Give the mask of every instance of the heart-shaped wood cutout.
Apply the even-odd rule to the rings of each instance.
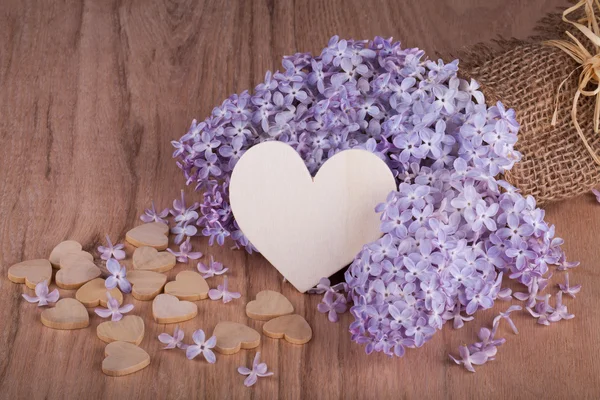
[[[98,306],[107,307],[108,299],[107,292],[110,292],[111,296],[117,300],[120,306],[123,302],[123,296],[121,292],[118,288],[114,288],[108,291],[105,286],[105,280],[101,278],[96,278],[86,283],[78,289],[74,297],[85,306],[89,308]]]
[[[90,261],[93,261],[93,256],[89,253],[82,250],[82,246],[79,242],[72,240],[68,240],[60,243],[52,250],[50,255],[49,260],[54,268],[60,268],[60,261],[63,255],[75,253],[90,259]]]
[[[208,298],[209,286],[203,277],[195,271],[183,271],[178,273],[174,281],[168,282],[165,287],[165,293],[175,296],[181,300],[195,301]]]
[[[55,307],[44,310],[41,314],[41,320],[42,324],[52,329],[67,330],[79,329],[87,327],[89,324],[89,315],[85,306],[75,299],[71,298],[63,298],[56,303]]]
[[[196,304],[188,301],[180,301],[177,297],[167,294],[160,294],[153,300],[152,309],[154,319],[158,323],[164,324],[175,323],[185,321],[193,318],[197,315],[198,309]]]
[[[144,321],[141,317],[133,315],[128,315],[117,321],[109,321],[103,322],[97,326],[96,332],[99,339],[108,343],[119,341],[128,342],[136,345],[140,344],[144,337],[144,333],[145,329],[144,325]]]
[[[168,239],[167,235],[169,231],[169,228],[166,224],[158,222],[153,222],[135,227],[126,233],[126,241],[137,247],[147,246],[152,247],[158,250],[165,250],[168,246]]]
[[[263,333],[267,336],[273,338],[283,338],[287,341],[294,344],[304,344],[311,340],[312,336],[312,329],[306,320],[301,316],[297,314],[292,314],[279,317],[269,321],[263,325]]]
[[[236,353],[240,351],[240,349],[251,349],[259,346],[261,337],[257,331],[247,326],[240,323],[227,321],[223,322],[219,322],[212,333],[217,339],[217,343],[214,349],[219,353],[228,355]]]
[[[168,252],[160,252],[152,247],[144,246],[136,249],[133,254],[133,265],[136,270],[144,270],[156,272],[165,272],[170,270],[176,265],[176,257],[172,254]]]
[[[25,283],[27,287],[34,289],[38,282],[46,281],[49,285],[51,283],[52,275],[52,267],[50,261],[43,259],[23,261],[12,266],[8,269],[8,276],[9,280],[15,283]]]
[[[395,178],[386,163],[372,153],[365,150],[353,149],[339,152],[325,162],[313,179],[301,158],[291,146],[281,142],[270,141],[253,146],[238,161],[232,173],[229,191],[231,209],[241,230],[250,241],[280,272],[299,292],[304,292],[317,284],[320,279],[331,275],[350,263],[363,246],[378,239],[381,235],[379,215],[374,211],[376,205],[384,201],[390,192],[396,190]]]
[[[150,364],[150,357],[146,351],[130,343],[122,341],[115,341],[107,345],[105,349],[105,358],[102,363],[102,369],[103,373],[109,376],[118,377],[134,373],[146,367]]]
[[[248,317],[258,320],[269,320],[276,317],[294,313],[294,307],[286,297],[277,291],[265,290],[258,293],[255,300],[249,302],[246,306],[246,313]]]
[[[77,254],[65,254],[61,259],[61,269],[56,274],[55,278],[57,286],[64,289],[78,289],[86,283],[100,276],[102,271],[90,260]]]
[[[138,300],[153,300],[157,295],[161,293],[162,289],[166,283],[167,279],[166,275],[160,273],[149,271],[138,271],[135,270],[127,272],[127,277],[132,285],[132,296]]]

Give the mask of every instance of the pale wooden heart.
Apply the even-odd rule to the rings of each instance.
[[[166,275],[151,271],[139,271],[133,270],[127,272],[127,278],[132,285],[132,296],[138,300],[152,300],[161,292],[167,280]]]
[[[137,270],[146,270],[156,272],[165,272],[170,270],[176,265],[176,257],[172,254],[168,252],[160,252],[152,247],[144,246],[138,248],[134,251],[132,259],[134,268]]]
[[[313,179],[299,155],[291,146],[281,142],[270,141],[253,146],[238,161],[232,173],[229,191],[231,209],[240,228],[247,238],[262,254],[299,292],[304,292],[314,286],[322,277],[331,275],[350,263],[363,246],[378,239],[381,235],[379,215],[374,211],[376,205],[384,201],[389,193],[396,190],[395,178],[386,163],[372,153],[365,150],[353,149],[339,152],[325,162]]]
[[[55,279],[57,286],[64,289],[78,289],[86,283],[100,276],[102,271],[90,260],[77,254],[65,254],[61,259],[61,267],[56,274]]]
[[[169,228],[165,223],[153,222],[135,227],[126,233],[126,240],[135,247],[147,246],[152,247],[158,250],[165,250],[168,246],[168,239],[167,235],[169,231]]]
[[[41,314],[41,320],[42,324],[52,329],[67,330],[78,329],[87,327],[89,324],[89,315],[85,306],[75,299],[71,298],[64,298],[59,300],[53,308],[45,309]]]
[[[12,266],[8,269],[8,277],[10,281],[17,283],[25,283],[27,287],[34,289],[38,282],[46,281],[48,285],[51,283],[52,275],[52,267],[50,261],[43,259],[23,261]]]
[[[248,317],[257,320],[269,320],[276,317],[294,313],[294,307],[284,295],[278,292],[269,290],[265,290],[258,293],[255,300],[249,302],[246,306],[246,313]]]
[[[218,323],[213,332],[213,334],[217,339],[217,343],[214,349],[219,353],[228,355],[236,353],[240,351],[240,349],[251,349],[259,346],[261,337],[257,331],[245,325],[235,322],[225,321]]]
[[[105,280],[101,278],[96,278],[86,283],[78,289],[75,295],[76,299],[81,302],[84,306],[89,308],[98,306],[107,307],[108,299],[107,292],[110,292],[111,296],[117,300],[120,306],[123,302],[123,296],[121,292],[118,288],[114,288],[108,291],[105,286]]]
[[[174,281],[168,282],[165,287],[165,293],[175,296],[181,300],[195,301],[208,298],[209,287],[204,278],[196,272],[192,271],[183,271],[178,273]]]
[[[130,343],[122,341],[115,341],[107,345],[105,349],[105,358],[102,363],[102,369],[103,373],[109,376],[118,377],[134,373],[146,367],[150,364],[150,357],[146,351]]]
[[[177,297],[167,294],[159,294],[153,301],[152,308],[153,316],[156,322],[163,324],[175,323],[185,321],[193,318],[197,315],[198,309],[196,304],[188,301],[180,301]]]
[[[99,339],[108,343],[119,341],[128,342],[137,345],[139,345],[143,339],[145,330],[144,321],[141,317],[134,315],[128,315],[117,321],[107,321],[98,325],[96,332]]]
[[[84,256],[90,259],[90,261],[93,261],[93,256],[89,253],[82,250],[82,246],[79,242],[72,240],[68,240],[60,243],[52,250],[50,255],[49,260],[54,268],[60,268],[60,260],[62,256],[68,254],[72,253],[76,253]]]
[[[287,341],[294,344],[304,344],[311,340],[312,336],[312,329],[306,320],[301,315],[296,314],[282,316],[271,320],[263,324],[263,333],[267,336],[273,338],[283,338]]]

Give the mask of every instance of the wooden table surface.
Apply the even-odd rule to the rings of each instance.
[[[262,323],[246,319],[243,305],[264,288],[282,291],[312,326],[315,338],[302,347],[264,337],[259,351],[276,376],[261,380],[252,388],[245,388],[236,367],[251,364],[254,350],[220,357],[215,365],[189,360],[179,351],[161,351],[156,336],[166,328],[151,321],[151,302],[134,301],[135,313],[146,318],[146,335],[141,345],[153,358],[149,367],[129,377],[111,378],[101,374],[104,345],[94,334],[100,318],[92,315],[90,328],[77,331],[56,331],[41,326],[39,309],[20,298],[25,288],[7,281],[7,267],[22,260],[46,257],[55,244],[68,238],[80,241],[86,250],[95,251],[106,233],[121,241],[153,198],[161,208],[170,205],[185,181],[171,158],[170,140],[180,138],[193,118],[202,119],[229,94],[256,86],[267,69],[279,68],[281,56],[299,51],[319,52],[331,35],[361,39],[379,35],[401,39],[404,46],[420,46],[431,54],[503,36],[526,38],[538,19],[567,2],[556,0],[414,0],[197,1],[153,0],[125,1],[101,0],[59,1],[1,0],[0,13],[0,398],[56,399],[109,398],[254,398],[315,399],[354,398],[600,398],[600,274],[597,269],[600,238],[600,205],[587,196],[547,207],[547,216],[564,239],[567,255],[583,264],[572,275],[572,282],[585,284],[581,294],[567,304],[577,317],[545,328],[523,314],[514,317],[521,333],[516,337],[503,326],[500,332],[507,340],[494,360],[472,374],[448,361],[448,353],[455,353],[459,344],[474,342],[476,331],[509,305],[502,301],[457,332],[447,325],[426,346],[399,359],[377,354],[366,356],[362,347],[350,341],[348,313],[335,325],[315,310],[321,296],[300,295],[260,256],[218,247],[209,247],[205,239],[195,238],[193,246],[223,262],[231,269],[231,286],[242,292],[242,299],[228,304],[199,301],[199,316],[181,325],[188,334],[200,327],[210,332],[219,320],[241,321],[259,329]],[[191,267],[179,264],[169,275]],[[61,291],[62,296],[74,296],[74,291]]]

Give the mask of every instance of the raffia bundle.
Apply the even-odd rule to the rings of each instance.
[[[505,174],[505,179],[520,189],[522,193],[533,195],[540,204],[570,198],[589,191],[600,184],[600,134],[598,130],[598,113],[600,109],[600,87],[598,78],[600,74],[600,32],[594,12],[594,5],[600,8],[597,0],[582,0],[559,16],[545,18],[540,27],[543,35],[532,41],[507,40],[497,42],[495,49],[481,44],[461,54],[461,70],[464,78],[472,78],[478,81],[488,101],[493,102],[500,101],[507,107],[514,108],[521,126],[515,148],[523,154],[523,159]],[[567,16],[574,12],[582,17],[573,22]],[[584,51],[579,45],[587,41],[590,51]],[[583,33],[579,26],[574,30],[575,25],[586,27],[590,30]],[[589,38],[589,32],[596,35],[597,43]],[[573,31],[574,35],[564,36],[567,30]]]

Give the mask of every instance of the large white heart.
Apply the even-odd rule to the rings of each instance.
[[[229,191],[232,212],[241,230],[251,242],[274,267],[300,292],[304,292],[317,284],[320,278],[329,276],[349,264],[364,245],[376,240],[381,236],[379,215],[373,210],[377,204],[383,202],[391,191],[396,190],[395,180],[391,171],[382,159],[367,151],[355,149],[340,152],[325,162],[313,179],[301,158],[293,148],[283,142],[271,141],[259,144],[248,150],[237,163],[232,173]]]

